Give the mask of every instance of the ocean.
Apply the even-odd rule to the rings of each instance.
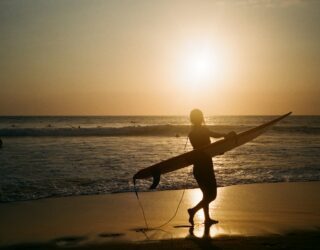
[[[191,126],[187,116],[50,116],[29,117],[19,116],[1,116],[0,121],[0,134],[3,144],[0,148],[0,202],[8,202],[39,199],[49,197],[55,197],[126,192],[133,192],[132,176],[139,170],[192,149],[186,138]],[[239,184],[308,181],[320,181],[320,116],[290,116],[253,141],[213,159],[218,186],[226,186]],[[219,132],[241,132],[267,121],[272,120],[275,116],[206,116],[206,124],[211,130]],[[197,187],[189,167],[162,176],[158,190],[193,188]],[[147,191],[152,180],[138,180],[138,191]]]

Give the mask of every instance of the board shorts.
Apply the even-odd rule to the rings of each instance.
[[[216,198],[217,190],[217,186],[214,172],[212,158],[201,151],[197,156],[195,161],[194,164],[193,170],[193,174],[199,186],[199,187],[203,193],[203,198],[211,201],[215,199]]]

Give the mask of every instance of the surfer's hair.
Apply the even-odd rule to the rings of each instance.
[[[193,109],[190,113],[190,120],[193,125],[202,125],[200,124],[204,123],[204,117],[202,111],[198,109]]]

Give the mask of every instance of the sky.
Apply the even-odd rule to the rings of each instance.
[[[320,115],[320,1],[294,0],[215,0],[208,1],[174,0],[85,0],[0,0],[0,115],[186,115],[194,108],[201,108],[206,115],[276,115],[291,111],[297,115]]]

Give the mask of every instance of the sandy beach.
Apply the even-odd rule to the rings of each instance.
[[[320,0],[121,0],[0,0],[0,250],[103,249],[151,249],[181,249],[292,250],[320,249],[320,28]]]
[[[194,228],[189,227],[186,209],[195,204],[201,197],[201,192],[197,189],[186,190],[179,210],[175,218],[168,224],[160,228],[153,229],[166,222],[174,214],[183,190],[170,191],[148,192],[140,193],[140,199],[145,211],[149,230],[145,230],[146,226],[138,203],[134,193],[128,193],[71,197],[43,199],[34,201],[4,203],[0,205],[0,249],[54,249],[64,247],[87,249],[160,249],[168,248],[176,249],[315,249],[320,246],[320,201],[319,196],[320,182],[301,182],[299,183],[284,183],[240,185],[218,188],[218,197],[215,202],[211,204],[210,213],[219,223],[208,227],[204,227],[202,211],[196,215]]]

